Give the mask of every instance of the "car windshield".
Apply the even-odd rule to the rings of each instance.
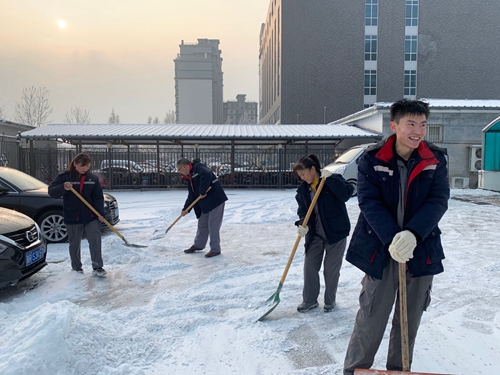
[[[359,147],[348,150],[337,158],[334,162],[334,164],[347,164],[351,162],[362,150],[363,149],[362,148],[357,148]]]
[[[42,188],[46,188],[48,185],[41,181],[29,175],[19,171],[15,169],[7,168],[0,168],[0,177],[11,183],[20,189],[25,191],[30,190],[34,190]]]

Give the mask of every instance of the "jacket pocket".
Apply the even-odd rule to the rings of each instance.
[[[363,222],[358,222],[351,239],[349,247],[349,251],[352,251],[367,261],[373,262],[378,251],[382,250],[382,244],[380,240],[374,231],[367,223]]]
[[[439,262],[445,258],[444,252],[441,241],[440,237],[441,233],[440,229],[437,227],[432,230],[432,232],[420,243],[419,247],[423,250],[416,253],[420,256],[425,255],[425,263],[431,264]]]

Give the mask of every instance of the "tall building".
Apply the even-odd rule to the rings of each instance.
[[[227,100],[229,101],[224,102],[223,107],[224,124],[257,124],[258,106],[257,102],[246,102],[246,94],[238,94],[235,101]]]
[[[270,0],[267,18],[261,29],[259,58],[260,70],[259,122],[288,124],[327,123],[349,115],[378,102],[391,102],[405,97],[412,98],[425,97],[455,99],[500,99],[500,77],[497,58],[500,54],[500,44],[497,40],[500,30],[498,19],[500,0],[442,0],[438,1],[406,0],[317,0],[313,1],[293,0]]]
[[[175,88],[176,122],[180,124],[223,124],[223,79],[221,50],[219,50],[219,39],[198,39],[198,44],[185,44],[183,40],[180,45],[180,52],[174,60],[175,66]]]

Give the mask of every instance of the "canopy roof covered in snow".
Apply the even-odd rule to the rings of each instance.
[[[209,145],[252,145],[303,144],[327,144],[336,143],[342,140],[354,138],[369,142],[383,137],[379,134],[356,126],[341,124],[281,125],[220,125],[156,124],[51,124],[19,134],[22,139],[31,140],[48,140],[61,139],[67,142],[77,144],[105,144],[109,143],[140,144],[167,144],[190,145],[200,144]]]
[[[419,98],[424,102],[428,103],[432,114],[443,112],[471,112],[478,113],[491,112],[498,113],[500,110],[500,100],[490,99],[481,100],[477,99],[470,100],[468,99],[437,99]],[[363,118],[369,117],[376,113],[388,113],[393,102],[377,102],[369,107],[332,122],[330,124],[350,124]]]

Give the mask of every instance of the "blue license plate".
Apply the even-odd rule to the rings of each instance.
[[[114,209],[113,216],[115,218],[117,218],[119,215],[119,211],[117,208],[115,211]]]
[[[42,246],[25,254],[26,262],[26,266],[30,266],[31,264],[35,263],[41,259],[42,259],[45,253],[45,247],[43,244]]]

